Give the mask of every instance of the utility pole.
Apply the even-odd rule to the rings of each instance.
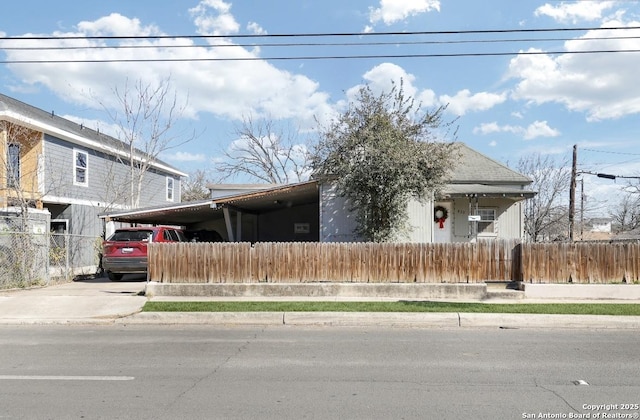
[[[570,189],[569,206],[569,238],[572,243],[574,240],[574,229],[575,207],[576,180],[577,172],[577,145],[574,145],[573,148],[572,169],[571,174]]]

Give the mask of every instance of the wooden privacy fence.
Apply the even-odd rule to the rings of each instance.
[[[521,281],[537,283],[606,283],[619,282],[636,283],[640,281],[640,243],[565,243],[521,244],[515,241],[488,241],[479,243],[433,244],[314,243],[203,243],[149,244],[149,277],[151,281],[178,283],[337,282],[400,282],[404,283],[417,282],[475,283],[489,281]]]
[[[490,241],[474,244],[467,243],[445,244],[384,244],[362,243],[242,243],[149,243],[149,280],[168,283],[253,283],[262,282],[283,283],[306,282],[357,282],[366,283],[399,282],[403,283],[418,282],[475,283],[490,280],[507,281],[519,276],[520,264],[518,243],[513,241]]]
[[[618,282],[636,283],[640,282],[640,243],[635,243],[547,243],[543,244],[521,244],[522,278],[525,282],[542,283],[607,283]]]

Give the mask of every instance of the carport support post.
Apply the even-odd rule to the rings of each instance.
[[[236,238],[238,242],[242,242],[242,214],[240,211],[236,211]]]
[[[228,239],[231,242],[235,242],[235,241],[231,224],[230,213],[229,215],[229,210],[226,206],[223,209],[224,218],[227,231]]]

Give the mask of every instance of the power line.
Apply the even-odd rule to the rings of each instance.
[[[1,60],[0,64],[51,64],[74,63],[113,63],[136,62],[216,62],[239,61],[281,61],[304,60],[330,60],[353,59],[387,59],[410,58],[435,58],[458,57],[478,57],[501,56],[532,55],[556,55],[579,54],[639,53],[640,49],[628,49],[626,50],[600,50],[556,51],[524,51],[502,52],[464,53],[413,54],[382,54],[360,55],[334,55],[300,56],[244,57],[229,57],[185,58],[161,58],[101,59],[34,60]]]
[[[488,39],[437,40],[424,40],[408,41],[404,40],[384,41],[338,42],[262,42],[237,44],[225,43],[188,45],[112,45],[48,46],[24,47],[10,45],[22,41],[102,40],[106,41],[121,40],[174,40],[251,38],[256,39],[300,39],[306,37],[360,37],[382,36],[399,37],[430,35],[463,35],[570,32],[583,31],[611,31],[640,29],[640,26],[603,28],[599,27],[513,29],[466,30],[438,31],[358,33],[312,33],[216,35],[86,36],[59,36],[0,37],[3,42],[5,51],[39,51],[157,49],[218,48],[239,47],[247,48],[280,47],[296,48],[309,47],[352,47],[401,46],[473,44],[491,44],[524,42],[597,41],[631,39],[640,39],[640,35],[614,36],[575,38],[560,37]],[[638,53],[640,49],[600,49],[595,48],[570,51],[506,51],[385,54],[367,54],[285,55],[266,57],[206,57],[182,58],[170,57],[150,58],[138,57],[134,58],[28,59],[9,59],[0,61],[0,64],[37,64],[82,63],[153,62],[196,62],[247,61],[324,60],[371,59],[472,57],[531,55],[592,54],[627,53]]]
[[[609,151],[592,149],[585,148],[581,148],[582,151],[587,151],[599,153],[613,154],[620,155],[627,155],[640,156],[640,153],[622,152]]]
[[[312,43],[308,42],[296,43],[258,43],[236,44],[201,44],[179,45],[166,44],[162,45],[109,45],[55,46],[47,47],[43,46],[31,47],[3,47],[2,49],[9,51],[15,51],[88,50],[117,49],[162,49],[205,48],[220,48],[241,47],[245,48],[266,47],[320,47],[383,46],[395,46],[438,45],[513,43],[519,42],[523,43],[532,42],[563,42],[575,40],[577,38],[516,38],[514,39],[461,40],[441,41],[397,41],[375,42],[342,42],[338,43],[330,42],[320,42]],[[617,40],[640,39],[640,36],[593,37],[585,37],[577,39],[580,41],[596,41]]]
[[[473,30],[422,31],[392,32],[355,32],[333,33],[306,33],[274,34],[239,34],[217,35],[141,35],[119,36],[35,36],[13,37],[0,37],[0,41],[39,40],[122,40],[126,39],[135,40],[166,39],[226,39],[249,38],[278,38],[289,37],[293,38],[308,37],[364,37],[397,36],[436,35],[489,34],[522,33],[576,32],[593,31],[608,31],[640,29],[640,26],[618,26],[614,27],[585,27],[563,28],[495,29]]]

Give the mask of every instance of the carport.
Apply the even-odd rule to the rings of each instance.
[[[188,233],[200,232],[203,237],[210,237],[213,231],[220,236],[222,240],[231,242],[312,241],[319,241],[319,186],[317,180],[282,186],[269,186],[246,192],[237,193],[205,200],[162,206],[119,211],[104,213],[99,216],[107,226],[113,226],[116,222],[134,225],[163,225],[182,226]]]

